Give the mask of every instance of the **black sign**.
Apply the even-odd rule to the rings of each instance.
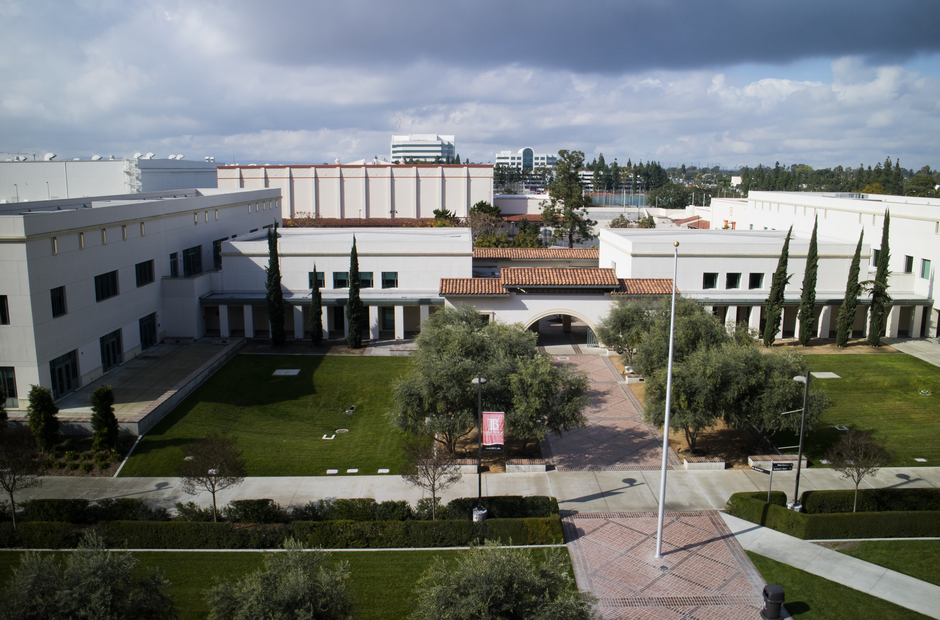
[[[790,471],[794,468],[792,463],[773,463],[772,466],[773,471]]]
[[[752,470],[754,470],[758,472],[766,474],[770,474],[770,471],[767,470],[757,466],[752,466]]]

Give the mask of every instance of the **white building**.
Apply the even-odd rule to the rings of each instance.
[[[88,383],[167,336],[200,337],[204,332],[198,297],[222,285],[218,270],[222,242],[270,226],[282,216],[278,190],[223,191],[215,189],[188,190],[0,205],[0,376],[7,391],[9,409],[24,409],[30,384],[52,388],[55,398]]]
[[[391,139],[391,163],[414,161],[434,162],[437,157],[440,162],[450,161],[456,156],[455,135],[419,134],[411,134],[407,135],[393,135]]]
[[[940,261],[940,199],[863,194],[848,194],[751,191],[747,199],[713,199],[709,218],[712,228],[733,228],[739,230],[770,230],[785,231],[792,225],[795,233],[808,238],[818,216],[819,235],[854,246],[863,230],[865,245],[877,252],[880,247],[885,213],[891,211],[890,233],[889,294],[895,299],[897,311],[889,317],[888,334],[896,332],[916,336],[940,336],[940,305],[935,292],[936,269]],[[875,262],[872,258],[862,269],[861,280],[874,278]],[[921,299],[930,310],[926,313],[920,305],[909,309],[901,300]],[[914,325],[913,330],[904,329],[907,323]]]
[[[480,201],[493,202],[493,165],[434,165],[408,164],[388,165],[380,161],[360,164],[309,165],[223,166],[218,167],[218,188],[223,189],[279,188],[284,201],[284,218],[307,217],[318,218],[363,219],[432,218],[435,209],[446,209],[464,218],[472,205]]]
[[[208,188],[217,188],[216,163],[169,159],[125,158],[115,159],[61,161],[12,161],[0,162],[0,201],[9,203],[65,199],[82,197],[145,193],[197,187]]]
[[[524,170],[531,170],[541,167],[553,167],[557,161],[557,155],[549,154],[535,154],[533,149],[529,147],[525,147],[516,152],[508,151],[501,151],[496,154],[494,164],[518,168]]]

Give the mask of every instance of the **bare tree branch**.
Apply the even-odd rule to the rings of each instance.
[[[217,522],[216,492],[241,484],[247,472],[242,453],[237,447],[237,440],[233,435],[212,433],[197,442],[183,446],[184,463],[175,470],[182,479],[183,491],[192,496],[204,490],[211,492],[213,503],[213,519]]]

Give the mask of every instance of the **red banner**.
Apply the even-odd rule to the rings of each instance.
[[[504,412],[483,412],[482,424],[483,428],[483,439],[482,443],[487,446],[504,444]]]

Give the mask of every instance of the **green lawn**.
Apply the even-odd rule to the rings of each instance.
[[[747,554],[768,583],[782,586],[785,593],[785,607],[797,620],[843,620],[847,618],[889,618],[893,620],[910,620],[927,619],[928,617],[832,581],[827,580],[790,566],[748,551]]]
[[[228,431],[235,435],[246,460],[249,476],[300,476],[325,475],[327,469],[338,469],[342,475],[349,469],[359,469],[359,474],[376,474],[379,468],[388,468],[394,475],[402,463],[402,435],[391,423],[386,414],[392,407],[392,384],[410,370],[410,359],[397,357],[237,355],[142,438],[120,476],[174,476],[176,467],[182,462],[181,446],[213,432]],[[298,376],[271,376],[276,369],[302,369]],[[349,433],[339,434],[332,440],[324,440],[323,435],[332,436],[337,429],[348,429]],[[356,406],[355,414],[344,413],[352,405]]]
[[[348,562],[350,571],[350,586],[355,604],[355,617],[360,620],[401,620],[411,613],[415,587],[419,578],[437,557],[452,561],[462,551],[448,550],[394,550],[396,551],[332,552],[333,560]],[[140,560],[141,567],[152,566],[160,568],[171,584],[168,591],[175,601],[181,620],[205,619],[208,611],[203,600],[203,591],[214,584],[216,579],[234,579],[263,566],[262,554],[255,552],[142,552],[133,554]],[[21,551],[0,551],[0,584],[5,584],[20,561]],[[531,550],[530,553],[539,554],[542,550]]]
[[[818,354],[804,356],[811,370],[835,372],[841,379],[813,379],[812,386],[823,389],[830,395],[832,406],[824,414],[818,427],[806,435],[804,451],[816,467],[841,434],[834,426],[840,426],[875,431],[875,437],[886,439],[888,446],[895,454],[890,466],[940,466],[940,368],[911,356],[900,354],[868,355],[834,355]],[[797,445],[798,437],[794,434],[779,433],[773,440],[779,446]],[[922,388],[931,391],[931,396],[919,395]],[[927,463],[917,463],[913,458],[927,458]]]
[[[856,549],[838,551],[857,558],[936,585],[940,585],[940,540],[901,540],[897,541],[861,541]]]

